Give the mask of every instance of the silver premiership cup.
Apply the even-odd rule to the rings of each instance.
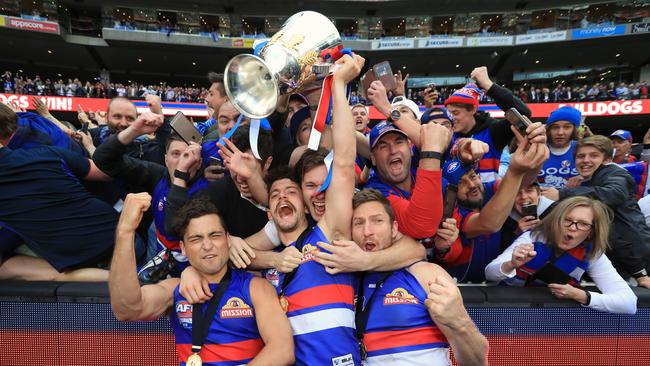
[[[322,50],[332,48],[342,44],[341,38],[334,24],[326,17],[319,13],[311,11],[305,11],[293,15],[284,23],[282,27],[259,52],[259,56],[248,54],[237,55],[228,62],[224,74],[225,89],[230,100],[237,110],[246,116],[255,119],[267,117],[275,110],[279,95],[295,92],[316,79],[311,66],[318,65],[325,66],[319,56]]]

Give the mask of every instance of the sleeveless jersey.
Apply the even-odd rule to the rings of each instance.
[[[159,182],[154,189],[152,197],[154,222],[156,230],[156,235],[158,242],[166,248],[176,251],[180,251],[179,239],[168,234],[165,229],[165,209],[167,202],[167,198],[170,188],[170,180],[165,176]],[[200,177],[189,187],[188,194],[191,197],[197,192],[207,187],[208,182],[204,177]]]
[[[459,226],[462,249],[461,255],[454,262],[442,264],[447,271],[460,282],[466,282],[479,283],[485,281],[485,267],[501,253],[500,249],[501,233],[498,232],[486,235],[482,235],[472,238],[467,238],[464,227],[466,220],[477,212],[459,206],[454,215]],[[492,198],[498,186],[498,180],[490,183],[483,183],[484,189],[484,204]]]
[[[302,248],[303,260],[291,281],[284,290],[284,295],[288,301],[288,316],[294,335],[296,365],[314,366],[323,365],[329,366],[333,365],[342,366],[361,365],[355,330],[355,324],[353,274],[347,273],[331,275],[326,272],[324,266],[314,261],[314,252],[326,250],[318,246],[318,242],[330,243],[316,224],[306,237]],[[266,278],[278,289],[282,284],[285,275],[273,269],[262,271],[262,276]]]
[[[426,293],[416,278],[405,268],[392,273],[379,288],[375,287],[379,273],[369,274],[364,280],[364,308],[371,301],[370,313],[363,341],[368,355],[363,365],[373,366],[388,365],[395,366],[418,365],[452,365],[449,356],[449,346],[446,338],[432,320],[424,304]]]
[[[243,365],[251,361],[260,351],[265,346],[260,336],[255,318],[255,314],[250,295],[250,281],[254,276],[247,272],[231,268],[232,279],[218,306],[216,314],[210,325],[209,333],[199,354],[203,361],[203,366],[224,366]],[[187,359],[192,353],[191,349],[192,337],[192,315],[193,307],[181,296],[177,287],[174,292],[174,308],[170,315],[170,320],[175,338],[176,348],[179,359],[180,365],[184,366]],[[218,285],[210,284],[210,289],[214,292]],[[197,304],[193,306],[201,306],[204,312],[205,304]]]
[[[569,149],[564,154],[556,155],[551,151],[549,159],[544,164],[538,176],[538,181],[542,187],[552,187],[558,189],[566,188],[567,181],[570,178],[578,175],[575,164],[574,154],[577,141],[571,141]]]

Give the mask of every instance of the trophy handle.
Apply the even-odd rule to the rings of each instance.
[[[259,119],[264,118],[271,114],[276,109],[279,93],[278,81],[275,74],[264,60],[258,56],[247,54],[242,54],[236,56],[230,60],[226,66],[224,76],[224,82],[227,95],[234,107],[242,114],[253,119]]]

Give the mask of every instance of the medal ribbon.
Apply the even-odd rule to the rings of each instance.
[[[256,159],[261,160],[258,150],[258,139],[259,135],[260,127],[266,130],[271,130],[270,124],[266,118],[262,119],[255,119],[251,120],[250,124],[249,137],[249,141],[251,149],[252,154],[254,155]]]
[[[328,174],[325,180],[317,192],[319,193],[325,191],[328,187],[331,181],[332,175],[332,165],[334,156],[334,152],[332,149],[324,159],[324,163],[325,163]]]
[[[219,284],[213,296],[207,304],[207,308],[204,313],[201,304],[197,304],[193,305],[192,314],[192,351],[195,355],[199,353],[206,339],[209,332],[210,326],[215,316],[219,304],[231,282],[231,271],[229,267],[226,273]]]

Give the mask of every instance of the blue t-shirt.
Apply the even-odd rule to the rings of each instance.
[[[70,150],[82,155],[88,156],[88,153],[80,144],[73,140],[51,121],[37,114],[29,112],[17,112],[18,120],[17,129],[6,146],[12,149],[29,149],[44,146],[54,146]]]
[[[555,155],[552,151],[548,160],[544,163],[543,167],[538,176],[538,181],[542,187],[552,187],[558,189],[566,188],[567,181],[570,178],[578,175],[575,164],[574,153],[577,142],[575,141],[571,141],[570,147],[563,155]]]
[[[91,171],[88,159],[62,148],[52,147],[43,147],[27,150],[23,149],[13,150],[4,146],[0,150],[0,226],[18,235],[37,254],[46,260],[59,271],[75,266],[104,255],[109,255],[114,243],[114,233],[119,215],[111,206],[88,193],[79,181]],[[8,242],[0,242],[0,251],[11,249]]]

